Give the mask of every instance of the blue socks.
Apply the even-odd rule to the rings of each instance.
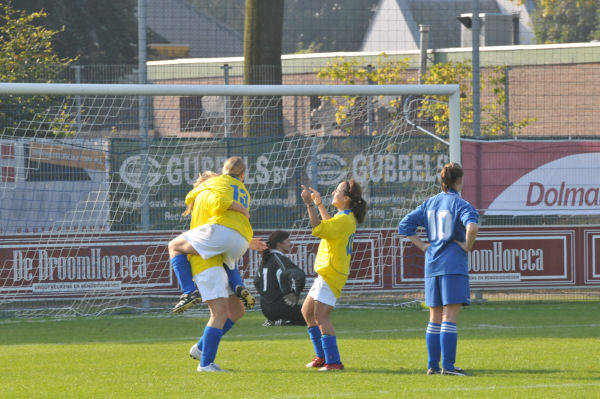
[[[436,323],[429,322],[426,332],[426,343],[428,354],[428,369],[440,370],[439,364],[441,356],[441,346],[440,335],[441,325]]]
[[[457,343],[457,331],[455,323],[447,322],[443,322],[441,326],[440,341],[443,361],[442,366],[445,369],[450,370],[454,370],[455,366],[454,365],[456,357]]]
[[[184,294],[189,294],[195,291],[196,289],[191,270],[191,266],[188,260],[187,255],[181,254],[170,259],[170,263],[178,281],[181,289]],[[229,280],[229,284],[234,294],[237,286],[245,287],[237,266],[232,270],[225,265],[224,266]]]
[[[230,319],[228,318],[226,321],[222,330],[223,331],[222,336],[226,334],[234,325],[234,322]],[[202,336],[199,340],[197,346],[201,351],[203,350],[204,336]]]
[[[195,291],[196,289],[191,270],[191,266],[185,254],[180,254],[170,259],[170,263],[179,283],[181,289],[185,294],[189,294]]]
[[[223,329],[213,328],[206,325],[203,336],[202,354],[200,364],[203,367],[208,365],[214,362],[220,341],[223,335]]]
[[[236,288],[238,285],[244,287],[242,288],[246,288],[243,282],[237,266],[232,270],[226,265],[224,265],[224,267],[228,277],[230,287],[234,293],[236,292]]]
[[[325,355],[325,364],[340,364],[341,362],[338,348],[336,340],[336,336],[323,335],[321,339],[322,345]]]
[[[325,358],[325,354],[322,343],[322,337],[321,332],[318,326],[308,327],[308,333],[311,340],[313,344],[316,356],[320,357],[321,358]]]

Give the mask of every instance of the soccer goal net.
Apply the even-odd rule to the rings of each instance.
[[[229,156],[241,156],[247,164],[246,185],[251,195],[251,220],[256,236],[266,238],[273,230],[289,230],[293,247],[290,258],[306,272],[309,284],[315,276],[313,264],[319,241],[312,236],[306,209],[300,197],[302,183],[318,190],[332,215],[331,194],[341,180],[354,178],[361,184],[370,210],[355,236],[351,273],[340,301],[391,301],[422,288],[422,262],[405,263],[405,243],[396,233],[397,223],[408,211],[439,190],[437,174],[447,160],[460,161],[458,85],[355,86],[251,86],[0,84],[1,139],[0,232],[0,316],[89,315],[135,311],[168,312],[180,293],[168,261],[167,242],[189,227],[189,220],[181,216],[185,208],[184,199],[201,171],[218,171]],[[260,263],[260,254],[249,250],[239,265],[246,283],[253,290],[252,279]]]

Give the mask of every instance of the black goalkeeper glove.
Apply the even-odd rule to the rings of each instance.
[[[299,300],[299,296],[297,293],[293,292],[286,294],[283,298],[285,303],[290,306],[294,306],[298,304]]]

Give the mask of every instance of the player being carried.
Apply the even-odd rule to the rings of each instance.
[[[202,300],[199,291],[195,286],[188,255],[200,255],[204,260],[222,254],[225,269],[227,273],[231,289],[244,303],[249,309],[254,306],[255,300],[243,283],[236,263],[244,254],[248,248],[261,251],[267,248],[266,244],[259,239],[253,237],[253,231],[249,221],[250,195],[243,182],[246,168],[241,157],[231,157],[224,163],[221,176],[207,171],[200,177],[185,199],[187,208],[183,215],[192,214],[192,228],[170,241],[168,246],[171,265],[178,280],[183,293],[172,312],[180,313]],[[202,195],[206,210],[193,205]],[[207,217],[195,217],[197,213],[205,213]]]

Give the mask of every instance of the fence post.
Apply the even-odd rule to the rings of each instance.
[[[225,136],[227,138],[229,138],[231,134],[231,115],[230,96],[225,96],[224,98],[225,108],[224,112]],[[221,68],[224,72],[224,84],[229,86],[229,70],[233,68],[228,65],[229,64],[224,64]]]
[[[479,0],[472,0],[473,9],[472,18],[472,63],[473,109],[473,137],[478,138],[480,137],[480,61],[479,56],[480,34],[480,20],[479,15],[480,7]]]
[[[141,138],[141,161],[142,165],[141,176],[141,189],[140,194],[142,202],[141,211],[141,229],[146,232],[150,229],[149,186],[148,178],[149,170],[148,160],[149,156],[148,131],[148,119],[147,112],[148,96],[139,96],[139,127]],[[147,84],[147,68],[146,64],[147,58],[147,52],[146,48],[147,44],[146,31],[146,0],[138,0],[138,80],[139,84]]]
[[[419,26],[419,30],[421,34],[420,37],[420,64],[418,80],[418,84],[423,84],[423,80],[427,69],[427,60],[428,42],[428,38],[430,26],[421,24]]]
[[[77,94],[76,99],[76,104],[77,112],[76,117],[77,135],[78,139],[80,137],[82,128],[81,115],[82,109],[81,96]],[[81,71],[84,67],[80,65],[72,65],[71,67],[75,72],[75,83],[80,85],[81,81]]]
[[[367,118],[368,134],[372,136],[375,129],[374,128],[374,111],[373,98],[369,96],[367,98]],[[373,66],[368,64],[366,68],[369,74],[373,71]],[[368,85],[373,85],[374,83],[368,76],[367,81]]]
[[[505,132],[505,136],[508,137],[510,136],[510,125],[509,102],[509,75],[510,67],[506,65],[505,70],[505,83],[504,81],[505,89],[505,115],[506,121]]]

